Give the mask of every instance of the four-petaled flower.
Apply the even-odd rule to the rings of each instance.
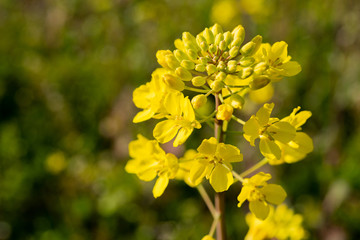
[[[204,176],[206,177],[216,192],[222,192],[227,190],[233,182],[233,177],[231,172],[232,168],[231,162],[238,162],[242,161],[243,157],[238,148],[232,145],[223,143],[218,143],[216,139],[213,136],[212,138],[203,140],[200,146],[197,148],[198,154],[192,167],[190,171],[190,178],[193,183],[200,183]]]
[[[243,186],[241,191],[238,197],[238,207],[242,207],[241,206],[245,200],[249,200],[249,208],[252,213],[258,218],[264,220],[268,215],[270,210],[269,203],[277,205],[283,202],[286,197],[286,193],[283,188],[279,185],[273,184],[269,184],[266,182],[270,179],[272,175],[261,172],[249,178],[245,178],[243,182]]]
[[[156,140],[149,140],[139,134],[137,140],[130,142],[129,147],[129,154],[133,159],[129,160],[125,166],[125,170],[129,173],[133,173],[137,175],[141,180],[145,181],[149,181],[153,180],[157,175],[158,177],[153,188],[153,194],[155,198],[156,198],[162,195],[168,184],[169,180],[175,178],[179,167],[178,160],[175,155],[169,153],[165,153]]]
[[[190,135],[194,128],[200,128],[201,126],[199,122],[195,118],[195,114],[189,98],[184,96],[180,91],[175,93],[170,93],[166,96],[163,104],[168,114],[166,116],[167,120],[162,121],[157,124],[154,129],[153,132],[154,137],[161,143],[165,143],[170,141],[176,136],[172,146],[176,147],[184,143]]]

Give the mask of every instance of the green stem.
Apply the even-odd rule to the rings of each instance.
[[[191,87],[185,86],[184,89],[187,90],[200,93],[207,93],[210,91],[207,90],[199,89]]]
[[[232,119],[233,119],[239,123],[243,125],[245,124],[245,121],[242,120],[238,118],[233,115],[232,114]]]
[[[241,177],[244,177],[252,173],[269,162],[270,161],[266,158],[263,159],[259,162],[247,170],[240,174]]]
[[[212,202],[203,186],[200,183],[197,187],[197,189],[199,192],[204,201],[212,215],[215,220],[218,216],[218,214]]]
[[[242,177],[237,173],[234,171],[232,171],[233,176],[238,180],[241,182],[245,182],[244,181],[243,177]]]

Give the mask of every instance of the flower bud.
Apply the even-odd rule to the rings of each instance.
[[[255,43],[256,46],[255,47],[252,53],[253,54],[257,52],[257,51],[260,47],[262,43],[262,36],[258,35],[254,37],[251,41]]]
[[[221,91],[224,86],[224,85],[223,81],[219,80],[217,80],[213,81],[210,85],[210,87],[214,92],[218,92]]]
[[[255,50],[256,46],[257,45],[253,42],[251,41],[247,43],[241,47],[240,52],[244,55],[251,55],[254,50]]]
[[[169,74],[164,74],[163,79],[163,80],[167,86],[168,85],[171,88],[180,91],[184,90],[185,85],[183,81],[182,81],[177,77],[173,75]]]
[[[179,62],[181,62],[183,60],[189,60],[189,58],[187,54],[182,51],[177,49],[178,50],[174,50],[174,55]]]
[[[255,77],[249,84],[250,89],[255,90],[260,89],[264,87],[270,83],[270,79],[267,76],[263,75],[261,76]]]
[[[215,24],[210,28],[214,35],[215,36],[219,34],[219,33],[223,33],[223,31],[222,27],[218,24],[217,23]]]
[[[245,36],[245,32],[244,28],[240,25],[239,25],[232,31],[233,39],[231,43],[231,47],[235,46],[239,46],[243,43]]]
[[[166,54],[165,60],[168,66],[173,70],[180,66],[179,62],[173,54],[168,54],[167,56]]]
[[[223,35],[224,34],[220,33],[216,35],[215,38],[215,45],[219,45],[222,40],[224,40]]]
[[[243,68],[241,71],[240,70],[238,74],[239,78],[244,79],[250,76],[253,72],[253,68],[251,67],[245,67],[247,68]]]
[[[206,77],[198,76],[195,77],[191,80],[193,85],[197,87],[203,86],[206,82]]]
[[[180,65],[186,69],[190,70],[194,69],[195,65],[194,62],[193,62],[189,60],[185,60],[181,61]]]
[[[233,38],[232,34],[228,31],[223,34],[224,38],[225,41],[227,45],[228,45],[232,42]]]
[[[230,60],[227,65],[227,68],[230,73],[232,73],[236,71],[237,65],[237,61],[235,60]]]
[[[206,70],[208,74],[209,75],[210,75],[216,72],[217,71],[217,67],[213,64],[207,64],[206,69]]]
[[[255,62],[255,59],[251,57],[244,57],[246,58],[242,58],[239,62],[241,66],[246,67],[250,66],[251,65]]]
[[[206,42],[206,40],[204,36],[200,34],[199,33],[196,37],[196,41],[199,46],[200,46],[201,42]]]
[[[203,94],[199,94],[192,98],[191,102],[194,109],[197,109],[201,107],[205,104],[206,104],[207,100],[207,97]]]
[[[233,94],[235,95],[231,95],[229,99],[230,100],[230,104],[233,108],[238,109],[242,109],[243,106],[245,102],[244,98],[237,94]]]
[[[220,61],[217,66],[218,71],[219,70],[223,70],[221,71],[225,70],[226,66],[227,65],[223,62],[225,61]]]
[[[228,104],[220,104],[222,105],[218,106],[216,117],[219,120],[224,120],[228,121],[230,120],[233,113],[233,108]]]
[[[170,54],[171,56],[172,52],[169,50],[159,50],[158,52],[157,50],[156,57],[158,62],[161,66],[165,68],[170,69],[170,68],[167,63],[166,58],[166,56]]]
[[[190,49],[189,49],[188,48],[187,53],[191,60],[197,60],[198,55],[194,50]]]
[[[208,43],[209,44],[213,44],[214,42],[214,35],[212,31],[211,31],[207,28],[206,27],[203,33],[203,35]]]
[[[231,57],[232,58],[236,57],[239,51],[239,47],[237,46],[235,46],[231,48],[229,52],[229,54]]]
[[[212,44],[210,45],[209,46],[209,50],[213,55],[217,50],[217,46],[213,44]]]
[[[184,81],[190,81],[192,79],[192,75],[189,71],[182,67],[178,67],[177,69],[176,67],[175,74],[179,77]]]
[[[223,40],[222,40],[219,45],[219,49],[223,51],[226,50],[227,46],[225,41]]]
[[[209,59],[206,57],[200,57],[199,59],[200,63],[206,65],[208,63]]]
[[[202,64],[199,64],[195,65],[195,70],[199,72],[205,72],[206,70],[206,65]]]
[[[201,41],[200,46],[201,50],[205,52],[209,49],[209,46],[206,41],[202,42]]]
[[[217,81],[221,81],[225,80],[226,76],[227,76],[226,73],[225,73],[221,71],[220,72],[216,74],[215,80]]]
[[[261,62],[257,64],[254,68],[254,73],[258,75],[264,74],[263,73],[267,68],[268,66],[266,62]]]
[[[193,51],[197,51],[198,47],[197,46],[196,40],[194,36],[188,32],[184,32],[182,36],[182,39],[184,43],[184,47],[187,49],[192,49]]]

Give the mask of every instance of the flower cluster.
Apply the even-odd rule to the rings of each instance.
[[[286,197],[286,192],[280,185],[267,183],[271,178],[270,173],[254,172],[266,163],[273,165],[298,162],[313,150],[312,139],[300,129],[311,115],[309,111],[299,111],[300,107],[295,108],[290,115],[281,119],[270,116],[274,108],[274,103],[266,103],[246,121],[236,117],[236,112],[242,110],[248,100],[248,95],[267,88],[271,82],[277,82],[284,77],[294,76],[301,71],[301,66],[288,55],[286,43],[282,41],[272,44],[264,43],[259,35],[244,43],[245,31],[241,24],[231,31],[224,32],[217,23],[194,36],[188,32],[183,33],[181,39],[175,40],[175,50],[161,50],[156,53],[157,60],[161,67],[153,72],[151,81],[137,88],[133,93],[134,105],[142,110],[133,119],[134,124],[156,118],[158,121],[153,130],[154,140],[149,140],[141,135],[129,144],[129,154],[131,158],[126,165],[126,171],[137,175],[141,180],[150,181],[157,177],[153,190],[154,198],[161,196],[166,188],[170,179],[181,179],[191,187],[197,187],[213,215],[215,223],[219,220],[219,214],[214,208],[201,184],[206,178],[216,193],[227,191],[237,180],[243,185],[238,197],[239,207],[247,200],[249,204],[249,208],[256,218],[270,222],[280,213],[274,212],[272,204],[277,205],[282,203]],[[229,120],[241,124],[243,128],[242,136],[254,147],[259,138],[258,148],[265,158],[254,166],[240,174],[235,171],[233,164],[243,162],[243,156],[238,147],[224,142]],[[186,151],[183,157],[178,158],[174,155],[163,150],[159,145],[172,141],[174,148],[184,144],[193,132],[205,125],[214,128],[214,136],[201,141],[196,150],[192,149]],[[203,115],[201,110],[210,100],[215,99],[215,108],[213,113],[207,116]],[[214,227],[203,239],[213,239]],[[274,233],[265,236],[279,236]],[[254,176],[246,178],[250,173]]]

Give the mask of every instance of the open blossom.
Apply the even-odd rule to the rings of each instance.
[[[156,140],[149,140],[139,134],[137,140],[130,142],[129,147],[129,155],[133,158],[126,163],[125,169],[127,172],[136,174],[141,180],[146,181],[151,181],[158,176],[153,189],[153,194],[155,198],[156,198],[162,195],[168,184],[169,180],[175,178],[179,167],[178,160],[175,155],[166,152],[161,148]]]
[[[260,143],[259,145],[260,151],[266,158],[270,160],[277,159],[277,160],[281,159],[282,153],[279,144],[280,143],[286,144],[295,138],[296,134],[296,130],[294,126],[287,121],[280,120],[276,118],[270,118],[271,113],[274,107],[273,103],[269,104],[267,103],[262,107],[260,108],[256,114],[252,116],[244,125],[244,137],[253,147],[255,144],[255,140],[260,137]]]
[[[166,116],[167,119],[160,122],[156,125],[153,131],[154,136],[160,143],[164,143],[168,142],[174,138],[173,146],[176,147],[184,143],[190,135],[194,128],[200,128],[201,126],[199,122],[195,118],[195,114],[189,98],[184,96],[180,91],[175,93],[169,93],[165,98],[163,103],[167,113]]]
[[[278,205],[283,202],[286,197],[286,193],[283,188],[279,185],[273,184],[268,184],[267,181],[271,179],[271,175],[261,172],[250,178],[245,178],[243,183],[243,187],[238,197],[238,207],[241,207],[244,201],[249,200],[249,205],[250,211],[258,218],[264,220],[268,215],[270,210],[269,203]]]
[[[190,173],[190,178],[193,183],[201,182],[204,176],[206,177],[216,192],[226,191],[230,186],[233,182],[233,177],[231,171],[232,167],[231,162],[238,162],[242,161],[243,157],[238,148],[229,144],[219,143],[217,141],[213,136],[212,138],[203,140],[203,141],[197,150],[199,154],[196,156],[196,161],[191,168]]]

